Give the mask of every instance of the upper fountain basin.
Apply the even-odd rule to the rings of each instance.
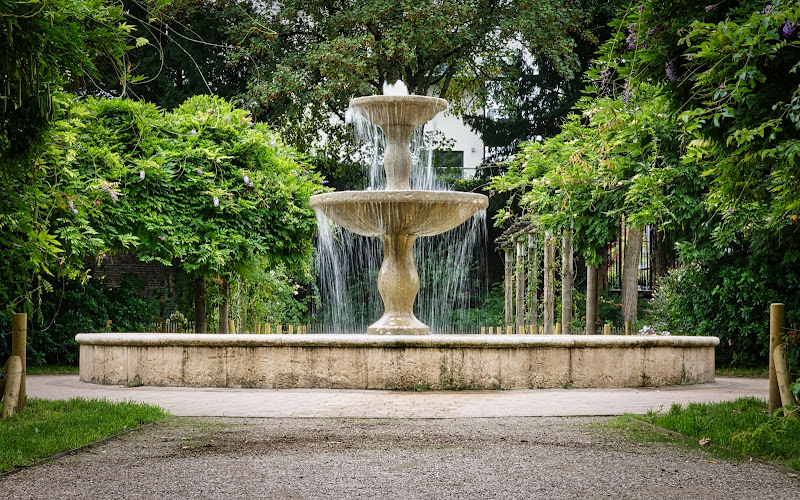
[[[488,199],[485,195],[474,193],[409,190],[400,191],[353,191],[333,192],[312,196],[310,200],[311,207],[325,215],[339,225],[352,232],[365,236],[382,236],[388,234],[404,234],[422,236],[431,236],[445,232],[458,226],[480,210],[487,209]]]
[[[440,98],[416,95],[394,96],[375,95],[356,98],[352,99],[349,106],[352,110],[366,119],[382,128],[388,125],[406,125],[419,126],[429,121],[438,113],[447,109],[447,101]]]

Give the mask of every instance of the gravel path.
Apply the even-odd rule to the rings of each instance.
[[[13,492],[8,498],[96,499],[101,498],[270,498],[283,499],[376,498],[385,499],[460,498],[614,498],[779,499],[800,498],[800,479],[758,462],[733,462],[716,458],[702,450],[686,450],[682,444],[628,441],[623,431],[605,425],[610,419],[595,417],[553,418],[517,418],[427,419],[278,419],[174,418],[54,462],[27,469],[0,479],[0,491]]]

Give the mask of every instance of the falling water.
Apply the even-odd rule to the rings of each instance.
[[[476,332],[479,321],[476,311],[482,306],[486,295],[485,257],[486,253],[486,212],[480,211],[461,226],[437,236],[417,238],[414,252],[420,280],[420,289],[414,309],[416,316],[431,327],[432,333],[457,333]],[[362,237],[340,227],[318,212],[317,261],[318,265],[320,301],[315,312],[323,324],[322,331],[334,333],[361,333],[383,314],[383,304],[376,283],[383,256],[383,247],[379,238]],[[364,156],[371,159],[367,173],[368,190],[385,190],[386,182],[383,161],[385,143],[380,129],[356,113],[348,113],[348,120],[353,126],[357,145]],[[411,147],[413,164],[410,179],[411,190],[450,191],[450,187],[438,179],[433,164],[433,132],[418,127],[412,135]]]

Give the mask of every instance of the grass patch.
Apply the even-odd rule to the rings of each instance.
[[[25,409],[9,418],[0,420],[0,469],[0,473],[16,467],[30,465],[41,459],[104,439],[123,431],[166,418],[167,414],[159,408],[149,405],[130,402],[112,402],[77,398],[65,401],[52,401],[29,398]]]
[[[699,440],[708,438],[710,443],[731,451],[762,459],[774,461],[792,469],[800,470],[800,419],[772,415],[768,411],[767,402],[754,398],[742,398],[734,401],[718,403],[692,403],[685,407],[679,404],[673,405],[667,413],[648,413],[647,415],[634,417],[658,426]]]
[[[716,376],[725,377],[735,377],[758,378],[768,378],[769,374],[769,367],[729,367],[718,367],[715,371]]]
[[[32,375],[47,375],[70,374],[79,374],[79,367],[76,365],[55,365],[33,366],[28,365],[26,368],[26,373]]]

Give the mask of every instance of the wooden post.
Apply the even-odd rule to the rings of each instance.
[[[607,323],[603,325],[603,335],[611,335],[611,325]]]
[[[228,333],[237,333],[235,320],[229,320],[228,323]]]
[[[790,391],[789,387],[791,383],[789,376],[789,372],[786,361],[784,344],[781,343],[775,347],[773,354],[774,360],[774,365],[782,407],[796,402],[794,396]]]
[[[529,334],[532,335],[536,334],[536,325],[532,324],[530,324],[529,327]]]
[[[15,313],[12,318],[12,343],[11,356],[19,356],[21,364],[21,371],[19,391],[19,396],[18,411],[22,411],[25,408],[27,395],[26,390],[26,375],[27,317],[27,313]],[[10,374],[11,368],[8,369]]]
[[[563,334],[568,335],[572,334],[571,330],[573,314],[573,300],[572,296],[573,286],[573,256],[572,233],[571,229],[563,232],[562,239],[562,297],[561,308],[562,316],[561,321]]]
[[[22,410],[21,399],[22,382],[23,374],[22,364],[19,356],[13,355],[8,359],[7,377],[8,377],[4,392],[1,417],[6,418],[11,416],[16,412]]]
[[[481,326],[480,329],[480,333],[481,335],[485,335],[486,333],[486,328],[485,326]]]
[[[515,324],[519,330],[524,325],[525,313],[525,281],[526,276],[524,263],[525,259],[525,248],[521,239],[516,239],[516,278],[515,283],[516,287]]]
[[[552,233],[552,231],[545,231],[544,256],[544,319],[544,334],[553,334],[554,310],[554,291],[555,269],[555,260],[554,255],[555,251]]]
[[[282,334],[282,326],[283,325],[280,324],[276,325],[276,334]]]
[[[506,333],[507,335],[511,335],[513,332],[512,326],[511,325],[507,325],[506,328]]]
[[[255,334],[260,334],[261,332],[261,322],[255,322],[254,328],[255,332]]]
[[[271,334],[271,325],[270,323],[266,323],[264,327],[264,333],[267,334]]]
[[[535,234],[528,234],[529,262],[530,276],[528,282],[528,294],[530,298],[529,315],[529,322],[535,327],[539,323],[538,312],[538,297],[539,261],[538,246]]]
[[[294,326],[295,325],[292,324],[288,325],[288,334],[294,334]]]
[[[508,246],[505,250],[504,287],[504,300],[505,298],[504,307],[505,325],[509,325],[512,323],[513,311],[513,300],[512,296],[513,292],[513,282],[512,267],[513,269],[512,255]]]
[[[598,265],[587,265],[587,287],[586,310],[586,334],[593,334],[597,333],[597,320],[598,298]]]
[[[631,321],[625,321],[625,335],[631,335],[632,331],[632,326]]]
[[[775,359],[775,350],[777,346],[782,344],[782,339],[783,329],[785,325],[785,305],[782,303],[772,303],[770,306],[770,313],[769,330],[770,334],[769,349],[769,411],[773,412],[782,406],[781,402],[781,398],[774,359]]]
[[[561,322],[556,322],[555,325],[555,329],[554,334],[557,335],[561,335],[562,333],[562,326]]]
[[[637,320],[638,294],[638,284],[639,264],[641,255],[642,243],[642,227],[626,226],[627,236],[625,240],[623,263],[622,290],[621,290],[623,309],[623,319],[627,322],[634,324]]]

